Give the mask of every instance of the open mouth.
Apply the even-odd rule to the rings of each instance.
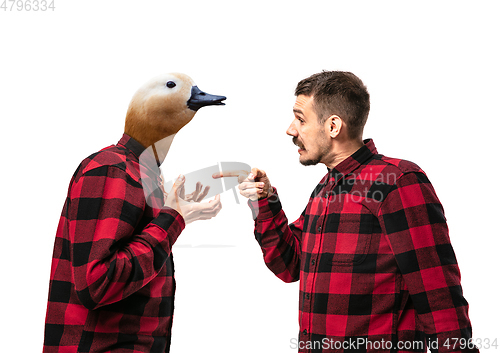
[[[295,137],[293,138],[293,142],[298,148],[299,146],[299,152],[304,151],[305,151],[305,147],[300,143],[299,143],[297,138]]]

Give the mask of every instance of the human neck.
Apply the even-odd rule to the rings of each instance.
[[[360,148],[364,145],[361,139],[355,139],[351,140],[347,140],[340,142],[338,142],[333,146],[332,151],[330,158],[323,162],[328,168],[332,169],[336,167],[336,166],[356,152]]]
[[[176,133],[174,133],[162,138],[152,139],[151,136],[141,138],[141,136],[128,129],[125,129],[125,133],[141,144],[150,154],[154,156],[158,165],[162,164],[165,159],[167,155]]]
[[[154,143],[150,146],[147,148],[151,148],[154,155],[157,161],[158,165],[162,164],[165,159],[167,155],[174,138],[176,134],[172,134],[172,135],[166,137]]]

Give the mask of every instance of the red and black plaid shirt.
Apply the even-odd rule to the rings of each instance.
[[[110,146],[90,156],[80,164],[71,181],[57,231],[53,256],[45,330],[44,352],[169,352],[175,286],[173,260],[171,254],[172,246],[185,226],[183,218],[173,209],[163,208],[163,194],[158,187],[160,176],[155,159],[136,141],[125,134],[116,146]]]
[[[424,343],[427,338],[429,347],[434,352],[477,351],[474,346],[469,350],[459,343],[471,338],[471,327],[468,315],[468,304],[462,294],[459,269],[450,241],[443,209],[425,173],[416,165],[410,162],[386,157],[377,153],[373,140],[366,140],[364,146],[351,156],[329,171],[314,190],[306,207],[299,219],[289,225],[277,195],[263,200],[249,202],[255,217],[255,236],[263,251],[265,263],[284,282],[300,281],[299,314],[300,335],[296,345],[300,352],[401,352],[426,351]]]

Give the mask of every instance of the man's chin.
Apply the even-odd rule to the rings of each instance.
[[[301,156],[300,158],[299,156],[299,161],[302,165],[307,166],[317,165],[320,161],[319,159],[310,159],[304,158]]]

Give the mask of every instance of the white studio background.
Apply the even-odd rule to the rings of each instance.
[[[494,140],[497,128],[500,68],[498,5],[495,1],[349,1],[250,1],[55,1],[55,11],[31,11],[0,8],[1,53],[0,60],[0,115],[2,119],[2,257],[2,325],[0,345],[2,352],[41,352],[53,241],[70,179],[82,158],[119,140],[123,131],[125,113],[131,96],[141,84],[159,73],[179,71],[189,74],[203,91],[227,96],[227,106],[202,108],[191,122],[177,135],[163,168],[165,175],[174,176],[226,161],[242,162],[265,169],[279,191],[289,220],[297,219],[314,187],[326,170],[324,166],[302,167],[295,148],[285,131],[292,120],[293,91],[298,80],[322,70],[346,70],[356,73],[370,89],[372,109],[364,135],[375,140],[380,153],[417,162],[428,174],[446,210],[452,242],[458,258],[475,338],[499,339],[498,264],[498,149]],[[236,201],[231,191],[222,194],[223,209],[215,219],[188,225],[173,248],[178,286],[171,352],[291,352],[290,343],[298,334],[298,284],[284,284],[267,270],[254,237],[251,215],[242,196]]]

